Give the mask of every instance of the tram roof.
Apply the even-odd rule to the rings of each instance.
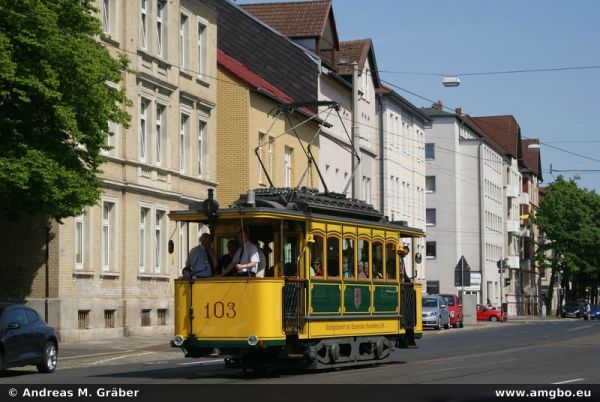
[[[262,218],[302,220],[308,219],[334,221],[344,223],[390,229],[401,232],[403,237],[420,237],[425,236],[423,230],[417,228],[409,227],[405,221],[390,221],[370,205],[362,201],[349,199],[342,194],[330,193],[321,193],[314,189],[269,188],[253,190],[243,195],[228,208],[218,208],[218,204],[210,198],[201,203],[192,203],[189,210],[171,212],[169,216],[172,220],[181,221],[209,221],[212,207],[212,215],[218,219],[237,219],[242,214],[249,218],[253,217]]]

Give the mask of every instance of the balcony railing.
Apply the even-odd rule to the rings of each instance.
[[[520,205],[529,205],[530,201],[530,198],[529,193],[525,192],[521,192],[519,196],[519,201]]]
[[[520,229],[520,222],[517,220],[507,220],[506,225],[508,234],[509,233],[519,233]]]
[[[518,186],[514,184],[511,184],[506,186],[506,194],[507,198],[518,198],[519,196],[519,190]]]

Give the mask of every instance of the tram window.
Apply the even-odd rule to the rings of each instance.
[[[310,273],[310,277],[317,276],[324,276],[323,265],[323,258],[324,244],[323,237],[319,235],[314,235],[314,242],[310,247],[311,262]]]
[[[356,276],[355,271],[354,240],[353,238],[344,238],[343,244],[342,255],[342,270],[344,278],[355,278]]]
[[[284,265],[283,276],[298,276],[298,271],[296,262],[297,258],[297,236],[293,235],[286,235],[284,242]]]
[[[327,273],[328,277],[340,277],[340,239],[335,237],[329,237],[327,240]]]
[[[369,274],[369,241],[364,239],[359,239],[358,244],[358,275],[357,275],[359,279],[367,279],[370,277]]]
[[[397,278],[396,272],[396,245],[393,243],[387,243],[386,248],[386,268],[387,278],[394,280]]]
[[[383,242],[374,242],[372,248],[372,279],[384,279],[383,264]]]

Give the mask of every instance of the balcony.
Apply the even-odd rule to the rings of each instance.
[[[530,198],[529,193],[525,192],[521,192],[519,196],[519,204],[522,205],[529,205],[530,203]]]
[[[518,198],[519,196],[519,189],[517,185],[513,184],[510,184],[505,187],[506,189],[506,194],[507,198]]]
[[[517,220],[507,220],[506,224],[507,232],[515,234],[515,233],[519,233],[520,229],[520,222]]]

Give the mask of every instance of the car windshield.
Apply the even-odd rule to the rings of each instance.
[[[446,304],[449,306],[454,306],[454,301],[452,296],[443,296]]]
[[[569,302],[565,304],[565,308],[577,308],[579,307],[579,303],[577,302]]]
[[[434,299],[426,299],[424,298],[422,302],[424,308],[425,307],[437,307],[437,301]]]

